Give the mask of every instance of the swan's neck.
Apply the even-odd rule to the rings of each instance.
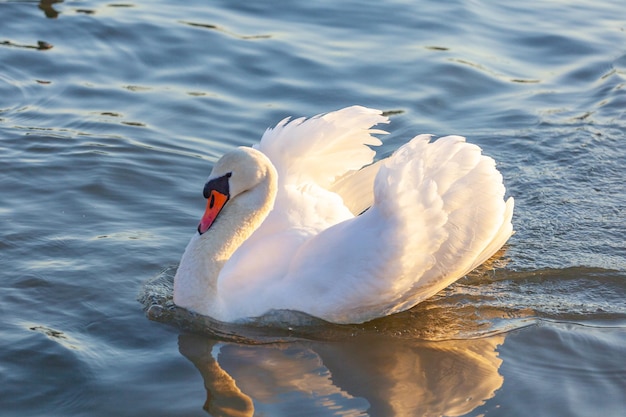
[[[210,316],[219,320],[222,315],[223,308],[218,291],[218,277],[225,263],[237,249],[259,226],[267,216],[273,206],[276,193],[276,176],[272,166],[270,172],[257,186],[231,199],[226,205],[216,220],[208,231],[201,235],[197,233],[191,239],[183,255],[174,280],[174,303],[180,306],[204,315]]]

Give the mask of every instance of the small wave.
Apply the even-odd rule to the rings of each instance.
[[[208,335],[229,341],[251,344],[282,342],[298,340],[337,340],[366,335],[383,335],[389,337],[436,341],[457,339],[475,339],[519,329],[543,321],[559,321],[594,326],[626,326],[626,275],[618,271],[589,268],[548,269],[535,271],[520,271],[479,269],[427,300],[407,311],[361,324],[347,325],[333,324],[300,312],[283,310],[270,311],[266,315],[237,323],[225,323],[197,314],[175,305],[172,300],[173,280],[177,266],[170,266],[145,283],[139,298],[149,319],[175,326],[183,330]]]

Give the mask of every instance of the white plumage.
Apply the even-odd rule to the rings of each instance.
[[[203,234],[195,233],[185,252],[175,278],[174,301],[178,305],[222,321],[233,321],[262,315],[273,309],[297,310],[336,323],[358,323],[408,309],[457,280],[485,261],[505,243],[512,233],[513,198],[504,201],[505,188],[494,161],[460,136],[448,136],[431,142],[429,134],[417,136],[385,160],[372,164],[375,153],[369,146],[382,143],[371,134],[386,133],[371,127],[389,121],[377,110],[354,106],[308,119],[284,120],[275,127],[266,131],[256,149],[240,148],[225,155],[214,167],[209,180],[228,178],[230,197],[213,224],[202,218],[210,227]]]

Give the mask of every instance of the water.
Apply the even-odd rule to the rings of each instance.
[[[0,1],[0,295],[0,416],[235,415],[233,410],[260,416],[341,415],[351,416],[480,415],[621,416],[626,408],[626,247],[625,243],[626,31],[622,1],[524,2],[513,6],[481,1],[421,2],[313,2],[151,1],[110,2],[90,1]],[[289,115],[308,116],[354,104],[381,108],[392,116],[380,155],[387,155],[416,133],[463,134],[497,160],[510,194],[516,198],[515,233],[500,257],[409,312],[357,326],[336,326],[309,320],[308,326],[279,327],[262,322],[247,326],[223,326],[199,322],[168,305],[168,280],[203,210],[202,184],[213,162],[230,147],[256,143],[265,128]],[[149,279],[153,307],[147,316],[137,298],[146,295],[144,285]]]

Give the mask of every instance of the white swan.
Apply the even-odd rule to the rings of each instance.
[[[485,261],[505,243],[512,233],[513,198],[504,201],[505,187],[493,159],[481,154],[481,149],[458,136],[447,136],[430,143],[430,135],[417,136],[386,159],[372,164],[375,153],[368,146],[382,143],[371,133],[386,133],[370,127],[389,121],[377,110],[354,106],[308,119],[284,120],[274,128],[266,131],[256,149],[241,147],[227,153],[215,164],[203,191],[208,200],[206,211],[184,253],[174,280],[174,301],[177,305],[221,321],[229,322],[262,315],[273,309],[297,310],[335,323],[359,323],[408,309],[452,283]]]

